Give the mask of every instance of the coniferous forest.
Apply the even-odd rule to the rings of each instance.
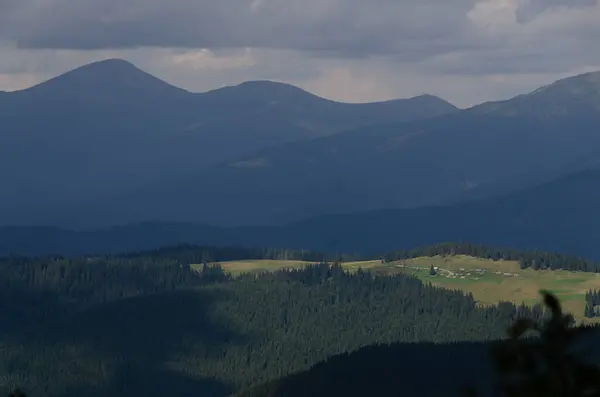
[[[600,350],[595,346],[600,334],[598,326],[574,326],[572,315],[562,312],[560,301],[551,293],[541,290],[547,315],[540,319],[521,317],[515,320],[507,329],[507,338],[488,342],[460,343],[440,345],[433,343],[373,345],[362,348],[355,352],[338,355],[318,364],[307,370],[251,388],[237,395],[241,397],[318,397],[341,396],[358,397],[368,395],[380,396],[395,395],[454,395],[466,397],[492,396],[513,397],[539,396],[550,397],[595,397],[600,396]]]
[[[431,286],[406,275],[381,276],[362,270],[349,274],[337,263],[343,255],[328,255],[306,251],[181,246],[149,252],[142,252],[119,256],[12,258],[3,259],[0,266],[0,352],[0,392],[6,395],[16,387],[22,388],[29,397],[108,396],[179,396],[196,395],[222,397],[308,368],[333,356],[347,354],[370,345],[356,354],[378,356],[376,365],[366,356],[365,366],[382,369],[389,360],[398,360],[402,367],[392,366],[381,374],[389,377],[392,367],[404,384],[403,395],[416,395],[429,376],[455,381],[465,374],[478,381],[486,379],[485,341],[503,338],[508,325],[518,318],[542,318],[545,312],[541,306],[525,307],[503,302],[487,307],[478,307],[472,295]],[[229,276],[216,262],[260,256],[268,258],[304,259],[315,263],[302,269]],[[451,246],[438,246],[395,255],[437,255]],[[485,253],[481,247],[465,249],[455,245],[453,253]],[[504,257],[489,247],[486,252],[497,260]],[[190,269],[189,263],[207,263],[199,270]],[[544,255],[533,253],[531,257],[538,258]],[[360,376],[349,371],[349,377]]]

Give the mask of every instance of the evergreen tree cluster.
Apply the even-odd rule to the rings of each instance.
[[[591,318],[596,317],[600,317],[600,291],[596,290],[589,290],[585,295],[585,308],[584,313],[585,317]]]
[[[584,258],[568,255],[535,250],[533,251],[524,251],[512,249],[494,247],[470,243],[443,243],[434,245],[407,250],[402,250],[390,252],[383,256],[387,262],[426,256],[442,256],[465,255],[493,260],[505,260],[518,261],[522,269],[529,268],[536,270],[556,270],[561,269],[574,271],[593,272],[600,272],[600,263],[595,262]]]
[[[32,259],[15,257],[3,259],[0,265],[0,332],[9,328],[22,329],[31,326],[37,327],[42,322],[70,312],[74,310],[82,310],[99,304],[108,303],[126,298],[199,286],[210,283],[227,281],[230,277],[217,265],[212,265],[203,272],[191,271],[189,266],[170,259],[146,257],[85,258],[73,259],[57,257],[36,258]]]

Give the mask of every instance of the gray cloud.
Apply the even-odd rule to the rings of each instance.
[[[0,0],[0,39],[11,40],[20,48],[33,49],[74,49],[83,50],[145,47],[233,49],[247,47],[305,51],[309,56],[337,58],[360,58],[385,55],[397,62],[416,62],[444,54],[501,51],[514,45],[518,52],[523,46],[519,43],[506,43],[506,34],[485,34],[481,27],[494,21],[484,21],[479,27],[468,15],[476,5],[496,5],[512,2],[516,4],[512,17],[520,27],[526,25],[544,12],[563,7],[572,8],[593,7],[599,0],[370,0],[169,0]],[[571,26],[570,37],[577,34],[584,43],[595,39],[600,21],[586,32],[582,26]],[[494,18],[494,12],[487,17]],[[524,53],[524,58],[532,58]]]
[[[516,19],[518,23],[524,24],[530,22],[538,16],[547,10],[558,7],[573,8],[580,8],[593,7],[598,4],[598,0],[522,0],[516,11]]]
[[[405,54],[406,58],[426,56],[427,48],[437,51],[447,51],[460,45],[469,45],[469,27],[466,14],[473,5],[473,0],[372,0],[368,2],[361,0],[157,0],[47,0],[43,2],[32,0],[3,0],[0,21],[0,35],[15,42],[22,48],[53,48],[86,49],[135,47],[139,46],[232,48],[253,47],[315,51],[328,55],[355,57],[386,53]]]

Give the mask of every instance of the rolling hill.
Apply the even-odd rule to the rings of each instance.
[[[222,228],[188,223],[144,223],[84,232],[71,231],[54,228],[0,228],[0,253],[42,254],[47,253],[79,254],[101,252],[119,252],[148,249],[183,243],[307,248],[324,251],[369,254],[380,254],[387,251],[450,241],[464,241],[525,249],[539,249],[562,252],[600,259],[597,248],[600,241],[596,232],[600,219],[598,204],[600,200],[600,169],[591,168],[521,191],[498,197],[443,206],[434,206],[411,209],[390,209],[358,213],[321,216],[283,226]]]
[[[564,79],[530,93],[506,101],[486,103],[469,109],[423,120],[401,123],[385,123],[361,127],[338,134],[265,148],[223,163],[193,177],[168,181],[130,196],[111,199],[111,210],[103,213],[107,219],[135,222],[150,220],[203,222],[218,225],[280,224],[325,214],[344,213],[391,208],[409,208],[450,203],[476,198],[485,198],[524,189],[597,164],[600,159],[600,136],[596,127],[600,124],[600,71]],[[95,213],[103,209],[103,203],[86,212]],[[138,213],[133,214],[129,209],[138,203]]]
[[[204,93],[192,93],[168,84],[122,60],[111,59],[83,66],[30,88],[0,95],[0,146],[3,150],[0,159],[0,218],[3,224],[47,224],[64,225],[70,213],[75,220],[81,215],[73,210],[87,203],[128,194],[142,187],[197,174],[208,167],[273,145],[329,135],[348,129],[384,121],[404,121],[444,114],[457,110],[454,106],[438,98],[430,96],[368,104],[348,104],[329,101],[287,84],[264,81],[249,82]]]

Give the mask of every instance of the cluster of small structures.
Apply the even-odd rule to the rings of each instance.
[[[478,280],[489,271],[486,269],[478,269],[480,268],[471,269],[459,268],[459,270],[455,271],[443,269],[437,266],[426,267],[404,264],[398,264],[394,267],[408,269],[417,271],[432,270],[432,276],[438,276],[448,278],[457,279],[455,278]],[[494,271],[493,274],[508,277],[518,277],[517,273]]]
[[[479,280],[479,278],[487,273],[487,269],[469,269],[459,268],[459,271],[441,270],[445,273],[438,273],[442,276],[449,278],[458,278],[463,279],[467,278],[475,280]]]

